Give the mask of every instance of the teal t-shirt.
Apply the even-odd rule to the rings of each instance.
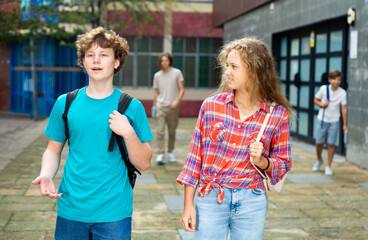
[[[118,106],[118,102],[122,92],[116,88],[111,95],[103,99],[93,99],[87,95],[84,86],[78,93],[69,110],[68,121],[70,140],[69,153],[64,168],[63,176],[58,191],[63,194],[57,201],[58,205],[57,210],[59,216],[71,220],[90,223],[119,221],[132,215],[132,189],[129,182],[125,165],[116,142],[112,153],[107,150],[112,131],[109,126],[109,116]],[[142,143],[154,140],[152,135],[143,105],[134,98],[124,114],[128,119]],[[65,142],[65,127],[62,117],[65,107],[66,95],[64,94],[57,99],[53,108],[44,134],[57,142]]]

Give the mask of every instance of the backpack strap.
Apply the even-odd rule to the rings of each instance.
[[[326,94],[327,100],[330,100],[329,88],[330,84],[327,84],[326,86],[327,96]]]
[[[267,114],[264,120],[260,130],[257,136],[256,141],[257,142],[259,142],[268,123],[268,121],[273,111],[274,107],[276,104],[273,102],[270,107],[270,111]],[[267,178],[265,174],[263,174],[253,162],[253,157],[250,157],[250,161],[253,166],[260,174],[263,179]]]
[[[330,100],[330,96],[329,89],[330,84],[327,84],[326,87],[326,97],[328,101]],[[323,108],[322,113],[321,129],[322,127],[323,129],[323,123],[325,111],[325,108]]]
[[[118,109],[117,111],[122,114],[124,114],[124,113],[129,106],[131,101],[134,99],[129,95],[125,93],[122,93],[122,94],[120,97],[118,105]],[[112,135],[111,135],[109,144],[108,151],[113,151],[114,143],[115,138],[119,137],[113,132],[112,131]]]
[[[129,180],[130,183],[132,188],[134,188],[136,176],[137,176],[135,172],[136,172],[141,175],[140,171],[130,162],[128,155],[125,150],[122,137],[112,132],[109,144],[108,151],[113,151],[114,144],[114,140],[116,139],[118,144],[118,146],[127,169]],[[118,112],[122,114],[124,114],[124,113],[129,106],[131,102],[134,98],[125,93],[123,93],[120,97],[118,105]]]
[[[68,116],[69,109],[72,103],[76,97],[77,93],[78,93],[79,89],[76,89],[72,91],[67,93],[66,102],[64,112],[62,115],[62,119],[64,120],[65,126],[65,132],[66,140],[68,140],[68,144],[70,144],[70,138],[68,124],[68,119],[67,114]]]

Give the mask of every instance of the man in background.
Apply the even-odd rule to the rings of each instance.
[[[169,135],[168,144],[167,157],[169,162],[177,162],[173,152],[175,144],[176,130],[178,124],[179,110],[179,105],[184,93],[184,79],[180,70],[173,67],[173,57],[168,53],[162,53],[159,57],[158,62],[158,66],[162,69],[154,74],[153,87],[155,91],[153,102],[153,106],[156,106],[156,121],[158,150],[157,151],[158,155],[156,161],[158,165],[163,165],[165,162],[165,141],[164,137],[165,131],[165,125],[167,122],[168,130],[168,137]]]

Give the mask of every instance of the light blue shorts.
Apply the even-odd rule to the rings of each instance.
[[[227,240],[229,235],[231,240],[258,240],[263,239],[264,227],[265,227],[267,207],[267,199],[265,191],[260,189],[250,189],[238,188],[234,189],[224,188],[224,196],[222,204],[217,203],[218,190],[215,186],[209,194],[203,197],[197,196],[196,203],[196,220],[197,218],[195,237],[196,240]]]
[[[330,145],[335,145],[339,128],[339,121],[335,122],[323,122],[323,126],[321,126],[321,122],[322,121],[318,120],[316,142],[316,144],[321,144],[326,143]]]

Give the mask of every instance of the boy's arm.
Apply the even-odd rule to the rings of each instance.
[[[341,105],[342,116],[343,120],[343,129],[344,131],[348,131],[347,124],[347,115],[348,117],[347,110],[347,105]]]
[[[49,138],[49,142],[47,148],[44,153],[42,157],[42,163],[40,175],[31,183],[35,185],[39,185],[39,190],[40,188],[41,195],[51,197],[49,198],[56,199],[60,197],[63,193],[57,194],[54,184],[52,180],[56,174],[58,170],[60,162],[60,155],[65,143],[57,142]]]
[[[123,137],[128,151],[129,159],[134,166],[143,171],[145,171],[150,167],[150,163],[152,155],[152,148],[150,142],[142,143],[137,136],[135,131],[131,125],[126,117],[115,110],[109,117],[110,117],[109,121],[111,130],[118,135]]]
[[[158,95],[159,97],[159,90],[157,87],[155,90],[153,101],[153,106],[156,106]]]
[[[184,88],[184,82],[182,81],[178,83],[179,91],[178,97],[177,98],[171,105],[171,109],[176,109],[180,102],[183,97],[185,91]]]
[[[314,104],[315,104],[320,107],[322,108],[326,108],[328,106],[329,102],[326,98],[326,100],[323,104],[321,101],[322,100],[318,98],[314,98]]]

